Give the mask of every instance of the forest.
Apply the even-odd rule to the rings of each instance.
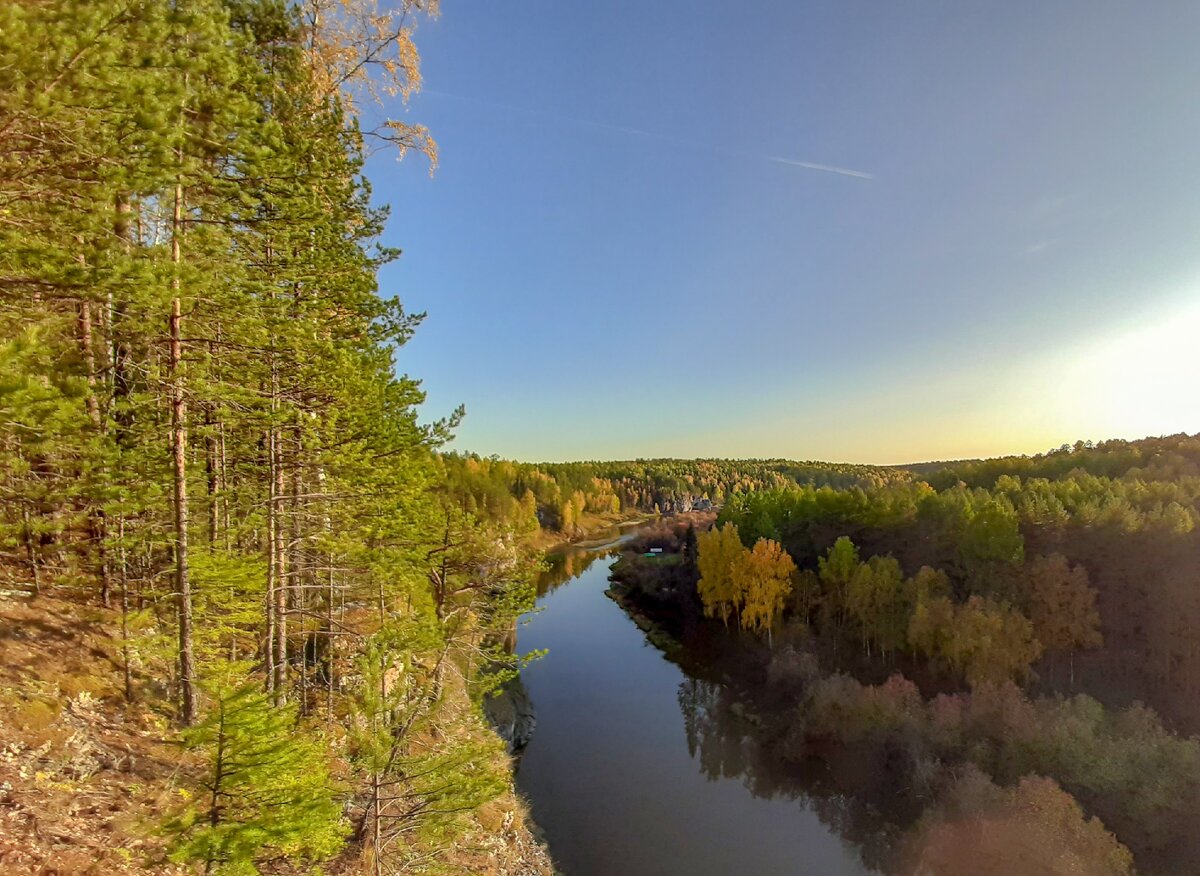
[[[419,861],[427,873],[485,869],[525,855],[531,873],[549,866],[525,828],[503,747],[480,717],[477,702],[516,667],[503,643],[517,615],[532,605],[536,556],[503,520],[466,514],[450,492],[437,454],[461,415],[421,421],[419,381],[404,375],[398,353],[422,320],[375,283],[378,268],[399,254],[378,244],[387,211],[373,206],[362,166],[368,148],[437,159],[436,145],[425,128],[392,119],[368,128],[359,121],[376,94],[408,97],[422,84],[413,28],[438,11],[436,0],[409,0],[384,10],[369,2],[38,0],[0,5],[0,587],[4,588],[2,723],[4,808],[0,866],[5,872],[311,872],[394,873]]]
[[[1190,825],[1200,799],[1200,750],[1195,630],[1200,623],[1198,435],[1068,447],[1048,454],[928,467],[907,480],[867,489],[793,486],[731,497],[711,525],[682,516],[642,532],[613,572],[626,605],[648,614],[674,637],[667,653],[707,665],[720,681],[698,692],[685,713],[720,775],[729,759],[831,767],[849,798],[887,811],[895,832],[870,853],[885,872],[952,874],[973,861],[973,872],[1130,873],[1187,873],[1198,852]],[[651,544],[679,557],[673,564],[641,553]],[[976,846],[984,823],[995,826],[984,853]],[[1028,811],[1049,813],[1035,824],[1022,822]],[[752,722],[728,720],[730,708]],[[1055,865],[1050,849],[1068,850]]]
[[[798,484],[842,488],[867,488],[906,481],[910,475],[902,471],[874,466],[781,460],[671,459],[533,464],[468,454],[448,453],[439,456],[452,493],[464,510],[507,522],[522,531],[545,530],[570,535],[578,532],[597,514],[619,517],[691,511],[696,505],[717,506],[737,496]]]

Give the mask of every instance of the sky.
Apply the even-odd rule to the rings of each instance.
[[[424,381],[427,420],[467,407],[453,449],[532,461],[650,457],[780,457],[884,464],[1044,451],[1066,442],[1200,431],[1200,17],[1200,3],[1176,2],[795,2],[443,0],[441,17],[418,26],[425,90],[387,112],[430,128],[441,150],[432,178],[422,157],[375,153],[367,164],[376,202],[392,205],[385,240],[404,254],[381,273],[381,289],[428,318],[398,357],[399,370]]]

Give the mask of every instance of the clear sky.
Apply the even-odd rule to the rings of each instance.
[[[405,254],[382,274],[383,290],[430,316],[400,357],[400,368],[425,382],[430,419],[464,402],[469,413],[454,447],[527,460],[678,456],[763,456],[881,463],[1043,451],[1068,441],[1200,430],[1200,2],[795,2],[443,0],[443,17],[418,27],[426,87],[402,117],[430,126],[441,147],[441,165],[431,180],[420,158],[373,157],[368,168],[377,200],[393,204],[386,240]]]

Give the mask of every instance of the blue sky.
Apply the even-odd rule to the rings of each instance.
[[[430,419],[464,402],[468,413],[455,447],[531,460],[665,456],[778,456],[882,463],[1038,451],[1069,441],[1200,430],[1200,182],[1200,4],[911,2],[602,2],[443,0],[442,18],[419,25],[426,90],[394,113],[432,128],[442,160],[431,180],[421,159],[375,155],[367,166],[377,200],[393,205],[386,241],[405,251],[381,276],[383,290],[430,316],[400,357],[400,369],[424,381]],[[803,162],[854,171],[855,176],[788,163]]]

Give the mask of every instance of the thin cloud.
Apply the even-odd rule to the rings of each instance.
[[[709,144],[643,129],[612,124],[479,98],[466,96],[430,89],[423,89],[421,93],[549,118],[574,124],[667,142],[693,149],[734,157],[758,160],[821,172],[868,180],[875,179],[871,173],[837,166],[781,157],[722,148]]]
[[[863,179],[875,179],[872,173],[835,166],[785,158],[776,156],[764,156],[768,161],[825,172]]]

